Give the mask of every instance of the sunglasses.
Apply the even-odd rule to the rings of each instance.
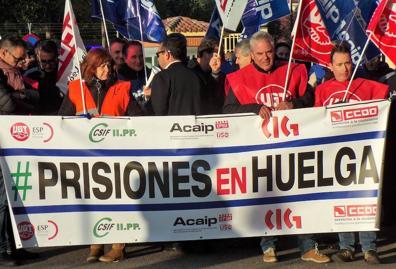
[[[164,50],[156,52],[156,56],[158,59],[159,55],[161,55],[161,54],[166,52],[166,50]]]

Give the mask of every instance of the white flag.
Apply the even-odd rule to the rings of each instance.
[[[62,34],[61,47],[59,58],[58,78],[57,85],[63,92],[67,92],[67,86],[70,81],[80,78],[80,64],[85,56],[86,54],[86,50],[80,35],[79,29],[76,20],[71,4],[70,0],[66,0]]]
[[[247,4],[248,0],[215,0],[217,8],[219,12],[224,28],[228,29],[229,30],[236,31],[242,16]]]

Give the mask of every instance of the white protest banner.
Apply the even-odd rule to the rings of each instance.
[[[248,0],[215,0],[218,11],[220,15],[220,17],[223,23],[223,27],[227,29],[235,32],[241,20],[242,16],[247,4]]]
[[[62,33],[61,48],[59,57],[58,78],[57,85],[63,92],[67,91],[68,82],[79,78],[80,68],[80,64],[85,56],[86,54],[86,50],[82,40],[74,13],[71,5],[70,0],[66,0],[65,5],[65,9]]]
[[[2,128],[0,132],[1,161],[11,211],[15,221],[14,229],[18,247],[74,245],[98,243],[172,241],[296,234],[376,230],[380,209],[378,202],[381,188],[382,167],[386,127],[390,104],[388,101],[373,102],[273,112],[272,120],[264,122],[257,115],[236,115],[197,117],[192,116],[176,117],[97,118],[90,119],[80,118],[1,116]]]

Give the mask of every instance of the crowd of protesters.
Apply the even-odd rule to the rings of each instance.
[[[315,106],[324,106],[343,101],[346,88],[352,76],[353,68],[350,49],[347,43],[342,42],[335,45],[331,55],[331,63],[328,69],[314,64],[308,71],[305,64],[291,63],[287,92],[284,88],[291,45],[284,42],[275,43],[267,32],[258,32],[249,39],[236,44],[235,55],[219,55],[218,41],[204,38],[197,50],[197,58],[187,59],[187,40],[182,34],[172,33],[160,44],[156,53],[161,71],[156,74],[149,86],[145,80],[155,71],[145,66],[142,45],[139,41],[127,41],[117,38],[111,42],[109,50],[102,48],[91,49],[81,64],[81,79],[71,81],[65,94],[56,86],[58,65],[58,45],[50,40],[39,41],[34,48],[29,49],[26,43],[17,37],[9,36],[0,40],[0,115],[87,115],[91,117],[106,116],[137,116],[200,115],[253,112],[265,119],[272,117],[272,111],[296,109]],[[347,102],[388,98],[396,74],[378,57],[361,67],[346,98]],[[0,179],[0,265],[15,266],[24,259],[35,257],[33,253],[15,249],[3,180]],[[314,235],[299,235],[298,239],[302,260],[320,263],[329,263],[332,259],[318,250]],[[87,261],[113,262],[123,259],[125,244],[112,244],[111,250],[105,254],[103,245],[91,245]],[[339,251],[333,256],[333,260],[345,262],[354,260],[355,242],[354,233],[339,233]],[[359,239],[366,262],[372,264],[381,263],[377,254],[375,232],[359,232]],[[261,241],[264,262],[277,262],[276,237],[263,237]],[[256,97],[259,89],[263,95],[259,101]]]

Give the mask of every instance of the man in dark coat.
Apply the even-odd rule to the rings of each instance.
[[[202,114],[202,108],[201,95],[202,89],[201,82],[196,74],[185,66],[187,55],[187,43],[186,39],[182,34],[176,33],[172,33],[162,42],[157,52],[158,61],[162,71],[155,76],[152,83],[151,101],[153,110],[155,115],[198,115]]]
[[[225,75],[221,71],[221,57],[217,54],[218,46],[218,42],[215,40],[204,38],[198,48],[197,55],[197,59],[191,59],[187,66],[194,71],[198,76],[200,78],[203,85],[202,99],[203,105],[203,109],[202,114],[221,114],[224,101],[224,85]]]

